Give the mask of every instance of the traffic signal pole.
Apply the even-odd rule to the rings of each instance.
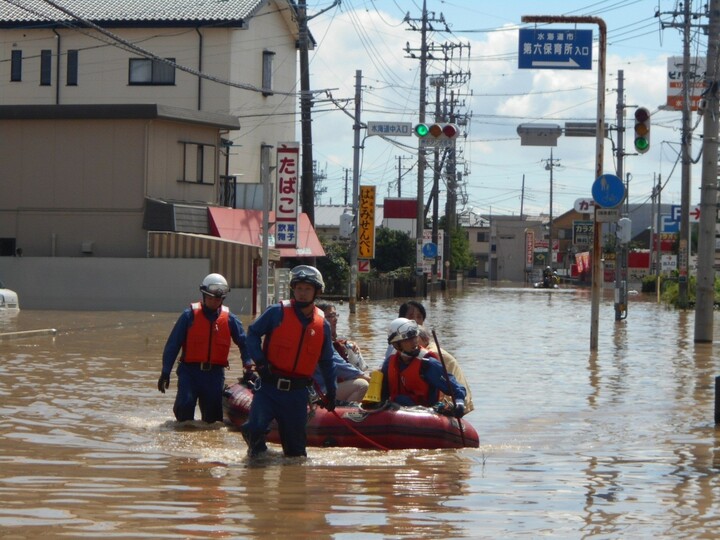
[[[597,108],[596,133],[596,156],[595,179],[602,177],[603,163],[605,123],[604,117],[605,113],[606,46],[607,38],[607,28],[603,19],[597,17],[581,16],[522,16],[522,22],[531,23],[556,23],[597,24],[599,32],[598,59]],[[590,350],[598,350],[599,309],[603,278],[602,265],[601,228],[602,224],[597,221],[598,204],[594,211],[592,266]]]

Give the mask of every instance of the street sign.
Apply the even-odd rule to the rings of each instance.
[[[592,46],[593,30],[577,30],[573,28],[528,28],[519,30],[518,69],[579,69],[588,70],[592,68]]]
[[[361,273],[368,273],[370,270],[370,261],[368,260],[359,260],[357,261],[358,265],[358,272]]]
[[[624,184],[620,178],[611,174],[604,174],[597,178],[592,187],[592,196],[598,206],[605,208],[615,208],[621,204],[625,196],[625,188]]]
[[[422,250],[424,257],[429,258],[433,258],[437,256],[437,245],[434,243],[430,242],[430,243],[423,244]]]
[[[689,209],[689,222],[694,223],[699,222],[700,216],[700,209],[699,205]],[[671,219],[679,223],[681,220],[681,205],[671,205]]]
[[[615,208],[597,208],[595,216],[598,223],[610,223],[617,222],[619,218],[619,210]]]
[[[367,135],[371,136],[375,135],[380,136],[413,136],[413,125],[409,122],[394,122],[370,121],[367,124]]]

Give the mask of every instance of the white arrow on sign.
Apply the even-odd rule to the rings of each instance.
[[[532,61],[532,67],[551,67],[561,68],[565,67],[570,68],[576,68],[580,66],[574,59],[570,58],[565,61]]]

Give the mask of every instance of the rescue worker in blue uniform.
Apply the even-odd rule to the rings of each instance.
[[[440,392],[454,397],[454,408],[451,412],[456,417],[462,417],[465,413],[465,403],[466,389],[451,375],[445,370],[436,355],[419,345],[419,327],[415,321],[400,317],[392,321],[388,330],[388,342],[397,351],[384,361],[381,370],[383,374],[382,389],[382,399],[391,401],[403,406],[422,406],[431,407],[440,400]]]
[[[306,456],[306,430],[309,389],[315,369],[319,365],[326,388],[325,406],[328,411],[334,410],[336,398],[336,377],[333,359],[333,349],[331,328],[322,311],[314,305],[317,297],[324,289],[322,274],[314,267],[300,264],[291,270],[290,286],[293,298],[270,306],[248,328],[247,342],[260,382],[256,387],[248,419],[241,428],[244,439],[248,446],[248,454],[252,457],[260,455],[267,450],[265,437],[272,419],[277,421],[284,455],[289,457]]]
[[[194,303],[181,314],[169,336],[164,349],[162,370],[156,386],[162,394],[169,388],[170,374],[179,352],[183,351],[177,366],[178,387],[173,410],[177,421],[193,420],[195,408],[198,401],[202,420],[208,423],[223,420],[222,396],[225,378],[224,373],[229,364],[228,359],[232,341],[238,346],[244,366],[251,367],[251,359],[246,346],[246,336],[241,321],[222,303],[230,289],[223,275],[213,273],[206,276],[200,286],[203,301]]]

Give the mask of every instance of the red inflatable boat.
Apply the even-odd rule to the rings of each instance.
[[[351,447],[371,449],[426,449],[479,447],[479,438],[475,428],[466,421],[439,414],[431,409],[423,407],[402,407],[387,403],[376,409],[365,409],[360,404],[338,405],[333,413],[319,407],[310,407],[307,429],[307,445],[314,447]],[[242,384],[237,383],[225,389],[223,402],[226,419],[236,427],[240,427],[248,416],[253,396],[252,391]],[[277,427],[273,421],[267,440],[274,443],[280,443]]]

